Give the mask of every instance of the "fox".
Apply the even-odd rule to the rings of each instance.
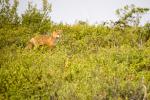
[[[31,38],[27,44],[28,45],[24,48],[27,49],[32,49],[33,47],[36,48],[40,46],[40,45],[44,46],[42,45],[46,45],[50,48],[52,48],[56,46],[57,42],[60,37],[60,35],[61,35],[63,31],[61,30],[56,30],[58,31],[53,31],[51,35],[50,36],[48,35],[39,35],[32,38]]]

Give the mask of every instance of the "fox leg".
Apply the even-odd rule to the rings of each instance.
[[[32,49],[33,47],[33,45],[30,41],[25,48],[26,49]]]
[[[29,41],[33,44],[33,48],[36,49],[38,48],[38,44],[36,40],[33,38]]]
[[[34,49],[35,51],[38,47],[38,45],[34,45]]]

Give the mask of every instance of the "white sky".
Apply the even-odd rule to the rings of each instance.
[[[52,5],[52,11],[50,14],[52,20],[57,23],[61,22],[65,23],[72,24],[77,20],[80,20],[87,21],[92,24],[97,22],[98,23],[109,20],[114,20],[118,17],[115,14],[115,10],[124,6],[128,4],[128,5],[133,4],[140,7],[145,7],[150,8],[150,0],[48,0]],[[27,6],[27,2],[30,1],[31,1],[35,4],[37,4],[37,7],[40,9],[42,6],[42,0],[20,0],[19,13],[20,13],[24,12]],[[149,13],[143,16],[141,23],[143,24],[144,23],[147,21],[150,21],[150,10]]]

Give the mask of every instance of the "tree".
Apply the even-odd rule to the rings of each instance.
[[[145,8],[137,7],[136,6],[132,4],[133,5],[127,6],[129,5],[124,6],[124,8],[118,9],[116,10],[116,14],[119,18],[120,19],[116,22],[114,23],[117,25],[122,27],[131,26],[139,26],[140,20],[143,14],[147,13],[149,10],[149,8]]]
[[[34,5],[30,2],[28,2],[28,8],[24,14],[22,14],[22,25],[30,28],[33,29],[34,32],[37,32],[38,31],[43,33],[48,31],[51,27],[52,22],[51,21],[50,17],[48,15],[51,11],[51,5],[46,1],[48,0],[43,0],[43,10],[41,11],[36,8],[36,6],[32,6]]]
[[[19,4],[19,1],[18,0],[14,0],[13,5],[10,5],[10,1],[8,0],[0,0],[0,28],[1,28],[7,25],[7,26],[10,25],[15,25],[15,26],[19,24],[20,20],[19,21],[19,17],[17,13],[17,8]]]

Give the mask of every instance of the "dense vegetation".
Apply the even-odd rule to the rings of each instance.
[[[73,25],[61,24],[63,23],[57,24],[53,23],[48,15],[51,11],[51,5],[45,0],[43,0],[43,9],[39,10],[29,2],[28,8],[25,13],[20,16],[17,15],[18,0],[14,0],[14,4],[10,6],[9,0],[0,0],[0,64],[0,99],[3,100],[55,100],[124,100],[150,100],[150,23],[147,22],[144,26],[139,26],[140,18],[143,14],[149,11],[149,9],[137,7],[133,5],[116,10],[119,20],[115,22],[107,23],[96,25],[90,25],[86,22],[79,21]],[[32,50],[25,50],[26,43],[32,37],[38,34],[47,34],[58,29],[63,29],[63,34],[55,49],[49,49],[45,46],[40,47]]]

